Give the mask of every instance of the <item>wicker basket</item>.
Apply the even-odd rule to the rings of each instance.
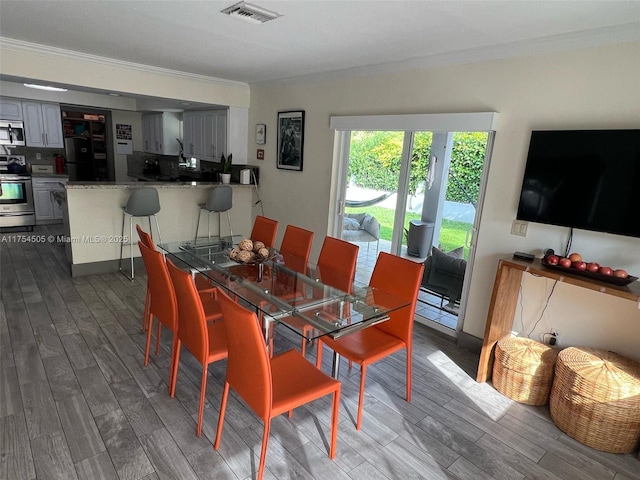
[[[557,353],[554,349],[532,339],[517,337],[505,337],[497,342],[495,349],[495,357],[492,381],[495,388],[503,394],[516,401],[531,405],[543,405],[547,403],[553,380],[554,370]]]
[[[640,364],[615,353],[595,349],[570,347],[560,352],[556,365],[555,377],[550,399],[550,413],[555,424],[568,435],[587,446],[610,453],[631,453],[640,440]]]

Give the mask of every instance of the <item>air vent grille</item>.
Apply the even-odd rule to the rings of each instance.
[[[280,14],[243,2],[241,2],[224,9],[221,12],[240,19],[253,23],[258,24],[273,20],[281,16]]]

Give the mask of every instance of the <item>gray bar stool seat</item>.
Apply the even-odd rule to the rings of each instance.
[[[211,237],[210,226],[210,214],[213,212],[218,213],[218,235],[222,237],[220,214],[226,211],[229,225],[229,235],[233,236],[229,210],[230,211],[232,207],[232,199],[233,189],[228,185],[218,185],[211,190],[207,201],[205,204],[201,204],[199,213],[195,236],[195,240],[197,241],[200,222],[203,211],[207,211],[208,237],[209,239]]]
[[[151,220],[152,216],[155,221],[159,244],[162,242],[157,218],[157,214],[160,210],[160,205],[158,193],[155,188],[137,188],[132,191],[126,204],[123,208],[122,235],[122,239],[120,251],[119,270],[132,281],[134,278],[134,261],[133,220],[134,217],[147,217],[149,222],[149,232],[153,240],[153,230]],[[125,271],[122,266],[123,250],[125,245],[128,245],[130,249],[130,274]],[[130,222],[130,226],[129,243],[124,243],[124,235],[125,221],[127,216],[129,216]]]

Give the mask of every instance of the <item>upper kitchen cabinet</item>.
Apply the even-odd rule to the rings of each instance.
[[[180,137],[180,119],[176,114],[169,112],[160,112],[156,113],[150,113],[142,115],[143,137],[143,147],[145,152],[166,155],[179,155],[180,149],[178,140]]]
[[[22,101],[8,98],[0,98],[0,120],[23,120],[22,105]]]
[[[201,160],[218,161],[223,153],[227,155],[227,125],[228,119],[227,110],[212,110],[208,111],[185,112],[183,117],[184,143],[185,156],[190,156],[195,157]]]
[[[184,154],[187,157],[203,158],[204,154],[204,112],[196,111],[198,112],[184,112],[183,116]]]
[[[51,148],[64,148],[64,143],[60,108],[58,104],[30,102],[22,102],[22,110],[25,132],[26,146],[32,147]]]

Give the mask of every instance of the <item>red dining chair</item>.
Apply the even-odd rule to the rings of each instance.
[[[178,326],[175,345],[172,356],[172,369],[170,391],[170,397],[174,396],[176,387],[181,347],[183,344],[202,366],[200,397],[196,435],[201,436],[203,414],[208,368],[210,363],[227,358],[227,340],[225,328],[226,322],[207,322],[201,298],[189,273],[181,270],[168,259],[167,266],[176,295],[178,310]]]
[[[292,225],[287,225],[279,251],[281,253],[284,266],[302,274],[307,274],[308,262],[313,242],[314,232]],[[305,293],[304,285],[275,282],[273,294],[284,300],[289,300],[303,297]],[[273,329],[270,338],[270,352],[273,352]],[[305,342],[303,337],[302,350],[304,356],[305,350]],[[292,277],[286,276],[287,281]]]
[[[228,359],[226,377],[221,404],[214,449],[219,450],[230,387],[234,390],[264,423],[264,428],[257,480],[262,480],[270,430],[271,419],[285,412],[291,413],[293,409],[329,394],[333,394],[331,425],[331,437],[329,451],[329,458],[335,458],[341,384],[315,367],[295,350],[290,350],[273,358],[269,357],[256,315],[230,299],[225,293],[221,291],[220,300],[227,328]]]
[[[199,273],[195,276],[196,286],[201,295],[206,294],[210,295],[216,298],[217,292],[217,288],[212,284],[210,279]],[[158,250],[150,235],[141,228],[139,224],[136,224],[136,228],[141,242],[149,248],[153,250]],[[147,295],[145,305],[145,313],[144,318],[147,318],[148,310],[148,306],[150,299],[150,291],[147,287]],[[143,325],[143,331],[146,331],[146,325]]]
[[[155,249],[155,246],[150,235],[141,228],[139,224],[136,224],[136,228],[139,238],[139,242],[151,249]],[[143,322],[142,329],[144,333],[147,330],[148,326],[146,322],[148,318],[149,308],[150,307],[151,291],[149,287],[149,283],[147,280],[147,287],[145,301],[145,306],[143,316]]]
[[[147,296],[149,305],[142,323],[147,327],[144,366],[148,365],[150,348],[152,336],[153,318],[158,318],[156,349],[156,355],[158,354],[161,334],[161,326],[165,325],[174,335],[172,348],[175,347],[176,338],[175,333],[177,329],[177,305],[174,291],[166,267],[165,259],[159,251],[151,249],[141,242],[139,246],[147,273],[148,281],[148,292]]]
[[[411,401],[412,356],[412,335],[416,302],[425,265],[383,252],[378,257],[369,285],[389,294],[405,299],[410,305],[390,313],[388,321],[360,330],[336,339],[321,336],[318,340],[316,366],[320,368],[322,361],[322,347],[325,343],[338,354],[361,365],[361,374],[356,429],[360,431],[361,425],[366,369],[368,365],[402,349],[406,349],[406,402]]]
[[[250,237],[254,241],[262,241],[266,246],[271,248],[275,246],[275,242],[278,228],[278,222],[263,216],[258,215],[254,222]]]
[[[355,275],[359,246],[338,238],[326,236],[323,242],[317,264],[318,269],[317,273],[321,283],[338,289],[348,294],[351,293]],[[285,317],[279,321],[286,323],[303,334],[301,349],[303,357],[306,353],[307,336],[314,328],[298,317]]]

